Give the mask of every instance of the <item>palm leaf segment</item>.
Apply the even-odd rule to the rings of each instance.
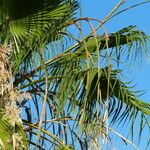
[[[3,33],[5,30],[7,34],[8,33],[10,32],[9,36],[15,37],[18,41],[22,40],[27,36],[31,37],[34,35],[38,35],[38,32],[41,37],[45,34],[40,35],[42,32],[47,29],[51,29],[51,31],[55,30],[52,28],[57,27],[61,27],[66,24],[63,23],[70,18],[76,7],[77,7],[76,2],[72,1],[68,1],[56,0],[57,1],[51,0],[44,1],[38,0],[39,1],[31,0],[32,1],[26,0],[21,1],[15,0],[9,0],[3,1],[1,0],[1,10],[0,8],[1,14],[1,22],[0,22]],[[7,39],[6,36],[5,39]]]
[[[16,59],[17,64],[14,64],[13,68],[17,68],[20,63],[24,61],[26,58],[31,57],[32,52],[37,51],[39,51],[45,45],[52,41],[56,40],[58,37],[58,32],[63,29],[65,28],[67,21],[69,21],[75,10],[78,6],[78,4],[73,0],[45,0],[47,1],[39,0],[25,0],[21,1],[17,0],[0,0],[0,37],[2,45],[4,43],[11,44],[13,49],[13,56],[12,58],[15,63]]]
[[[140,52],[142,53],[141,49],[147,50],[146,49],[146,45],[147,37],[144,32],[140,31],[141,30],[136,29],[136,26],[129,26],[127,27],[122,29],[115,33],[105,34],[101,36],[97,36],[96,38],[91,36],[91,37],[86,39],[85,41],[85,45],[84,47],[84,44],[81,42],[79,46],[75,49],[75,53],[78,53],[78,55],[82,55],[82,53],[85,53],[85,46],[86,46],[87,49],[91,54],[96,52],[96,49],[103,50],[108,48],[110,49],[114,48],[118,51],[114,51],[120,55],[122,52],[122,46],[124,50],[126,45],[126,50],[127,50],[129,55],[131,52],[134,57],[136,55]],[[133,54],[134,52],[135,54],[134,56]],[[135,51],[132,50],[134,49]]]
[[[84,103],[84,99],[82,96],[87,94],[86,110],[88,110],[87,113],[90,113],[86,116],[91,116],[95,110],[96,103],[99,103],[99,106],[102,105],[104,106],[108,95],[109,99],[109,105],[108,110],[109,108],[109,113],[112,117],[112,123],[113,123],[118,119],[122,119],[127,117],[127,115],[130,119],[135,113],[142,112],[143,114],[150,115],[150,106],[147,102],[143,102],[136,97],[136,92],[132,91],[132,87],[126,86],[130,83],[126,83],[126,84],[119,79],[118,78],[118,74],[119,74],[118,70],[111,70],[110,75],[108,75],[109,73],[107,66],[99,71],[98,72],[97,68],[90,68],[89,70],[81,72],[84,82],[82,92],[80,91],[83,95],[82,94],[80,98],[80,104]],[[87,79],[87,74],[89,77],[89,82]],[[98,92],[99,90],[99,94],[98,96]],[[88,118],[88,120],[92,120],[90,119]],[[124,111],[120,111],[123,110],[124,108]],[[103,112],[102,110],[101,113]]]

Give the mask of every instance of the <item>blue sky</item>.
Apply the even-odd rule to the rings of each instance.
[[[148,3],[141,6],[139,6],[128,11],[114,18],[105,25],[107,32],[114,32],[120,29],[129,25],[137,25],[137,27],[145,32],[145,33],[150,35],[150,3]],[[141,63],[135,62],[131,67],[126,70],[125,71],[127,77],[130,81],[132,80],[135,85],[135,90],[140,90],[138,89],[145,91],[145,94],[144,94],[139,98],[145,101],[150,102],[150,54],[149,56],[143,57],[142,65]],[[98,0],[80,0],[82,11],[83,18],[84,17],[88,17],[97,18],[101,20],[105,17],[118,2],[121,2],[118,0],[102,0],[104,1]],[[120,149],[121,148],[122,150],[133,149],[130,147],[124,146],[119,140],[115,138],[114,140],[116,143],[116,149]],[[120,9],[120,10],[128,6],[141,2],[145,1],[143,0],[127,0],[126,4],[123,5]],[[144,142],[144,138],[142,143],[141,141],[140,148],[143,149]],[[147,134],[147,130],[145,130],[143,138]],[[150,51],[150,47],[149,45],[149,49]]]

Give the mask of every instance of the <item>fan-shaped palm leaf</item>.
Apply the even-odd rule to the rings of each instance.
[[[11,1],[9,0],[3,1],[1,0],[0,3],[1,3],[0,10],[0,20],[1,34],[0,39],[1,37],[1,43],[6,43],[11,45],[13,49],[13,54],[12,58],[14,62],[13,67],[13,69],[18,67],[26,58],[31,58],[31,56],[32,52],[36,51],[40,51],[40,49],[51,41],[56,40],[58,37],[58,32],[64,28],[66,24],[66,22],[70,20],[72,15],[77,7],[77,5],[76,1],[68,0],[69,1],[64,0],[64,1],[60,0],[54,1],[49,0],[47,1],[42,1],[40,0],[36,1],[32,0],[32,1],[27,0],[21,1],[23,2],[16,0]]]

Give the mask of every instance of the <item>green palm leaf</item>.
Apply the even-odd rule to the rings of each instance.
[[[35,51],[39,51],[46,45],[50,42],[58,39],[58,32],[64,29],[65,29],[66,23],[71,20],[71,18],[74,12],[78,6],[77,2],[73,0],[61,0],[53,1],[49,0],[44,2],[40,0],[36,1],[32,0],[32,1],[27,0],[21,1],[23,2],[16,0],[11,1],[9,0],[3,1],[1,0],[0,3],[1,3],[0,10],[0,28],[1,33],[0,40],[1,38],[1,43],[4,43],[11,44],[13,50],[13,54],[12,59],[14,62],[13,66],[13,70],[17,70],[20,64],[28,58],[29,59]]]
[[[86,90],[87,91],[82,91],[82,93],[86,92],[87,96],[87,108],[90,110],[94,109],[94,103],[96,103],[97,99],[99,102],[103,102],[105,105],[105,102],[107,98],[108,95],[109,99],[109,113],[114,115],[113,119],[111,120],[115,121],[121,113],[120,109],[121,110],[124,109],[124,105],[126,106],[124,111],[123,112],[122,117],[126,118],[124,117],[127,115],[134,115],[131,113],[135,111],[139,112],[138,111],[147,115],[150,115],[150,106],[148,103],[144,102],[143,102],[136,97],[136,92],[133,92],[130,88],[132,87],[126,86],[128,85],[118,79],[118,72],[115,70],[111,70],[109,78],[108,75],[108,68],[104,69],[106,68],[99,70],[100,74],[98,77],[98,72],[97,68],[92,68],[88,70],[87,70],[83,76],[85,76],[84,83],[84,87],[83,89],[85,90],[85,86],[86,86]],[[100,92],[101,90],[101,97],[98,98],[97,91],[98,93],[98,87]],[[91,80],[87,81],[87,77],[86,77],[88,72],[89,78]],[[109,94],[108,92],[109,90]]]
[[[81,42],[82,45],[78,46],[75,50],[75,55],[77,52],[77,56],[81,56],[84,55],[85,57],[85,46],[86,48],[90,54],[91,54],[95,53],[97,48],[101,51],[105,49],[111,49],[115,48],[117,50],[115,51],[117,55],[121,55],[123,52],[122,48],[124,48],[130,56],[131,55],[136,56],[140,53],[144,53],[140,50],[142,49],[146,50],[146,42],[148,39],[144,32],[141,31],[136,29],[136,26],[129,26],[120,30],[115,33],[111,33],[107,35],[106,34],[101,36],[87,38],[85,44],[85,45]],[[133,50],[134,48],[134,52]]]

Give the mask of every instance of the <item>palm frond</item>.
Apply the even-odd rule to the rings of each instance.
[[[80,46],[79,46],[75,49],[75,53],[78,57],[84,54],[85,56],[85,46],[90,54],[91,54],[95,53],[97,48],[101,51],[107,49],[111,49],[115,48],[116,49],[114,53],[118,56],[124,54],[122,53],[126,52],[127,56],[131,56],[131,54],[133,58],[136,58],[136,56],[143,53],[142,49],[143,50],[146,52],[147,48],[146,42],[148,39],[148,38],[144,32],[137,29],[136,30],[136,26],[129,26],[127,27],[122,29],[114,33],[107,34],[105,33],[104,35],[100,36],[94,37],[87,38],[86,41],[85,45],[81,42]],[[98,45],[97,43],[98,41]]]
[[[108,78],[108,74],[107,67],[105,70],[105,68],[100,70],[100,75],[98,78],[98,72],[97,68],[93,69],[92,68],[88,70],[87,69],[84,79],[84,86],[83,90],[85,90],[86,88],[87,96],[87,105],[90,109],[92,107],[94,110],[93,103],[96,103],[97,99],[97,94],[98,88],[100,89],[101,93],[101,98],[100,96],[98,100],[98,101],[102,102],[103,100],[104,104],[108,94],[110,99],[109,104],[109,111],[110,115],[113,114],[114,114],[114,116],[113,120],[116,120],[118,116],[119,116],[124,105],[127,106],[124,112],[127,112],[124,114],[123,112],[122,117],[125,117],[126,115],[130,115],[130,112],[132,115],[132,111],[139,111],[147,115],[150,115],[150,110],[149,112],[150,106],[148,103],[147,103],[137,99],[136,96],[136,92],[135,92],[129,89],[134,87],[130,87],[125,84],[125,83],[118,79],[118,72],[115,70],[111,70],[110,77],[111,78]],[[88,72],[90,81],[88,81],[90,83],[87,83],[87,75]],[[109,94],[107,91],[108,87],[109,89]],[[81,93],[85,93],[86,92],[82,91]],[[90,87],[85,87],[88,85]],[[109,83],[108,81],[109,79]],[[99,84],[99,88],[98,86]]]
[[[78,8],[78,5],[76,1],[72,0],[61,0],[53,1],[49,0],[44,2],[40,0],[36,1],[32,0],[33,1],[25,1],[21,2],[17,0],[9,1],[11,0],[7,0],[5,1],[1,1],[0,14],[0,21],[1,31],[2,33],[0,38],[2,43],[12,44],[13,54],[12,58],[14,62],[13,66],[13,70],[17,70],[20,64],[28,58],[29,59],[35,51],[39,51],[50,42],[58,39],[58,32],[61,30],[65,29],[66,23],[71,20],[72,16],[77,8]],[[25,8],[28,7],[28,9]],[[25,61],[28,62],[30,61]]]

